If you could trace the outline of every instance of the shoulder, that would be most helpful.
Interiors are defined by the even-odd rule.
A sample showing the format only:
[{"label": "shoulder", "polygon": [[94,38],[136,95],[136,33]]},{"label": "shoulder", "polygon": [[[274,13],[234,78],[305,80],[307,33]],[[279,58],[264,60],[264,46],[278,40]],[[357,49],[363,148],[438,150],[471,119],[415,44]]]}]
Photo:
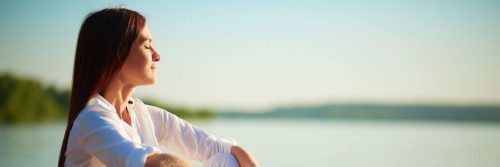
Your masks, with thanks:
[{"label": "shoulder", "polygon": [[113,119],[116,117],[117,119],[117,114],[115,113],[114,108],[111,108],[107,106],[102,105],[98,103],[93,103],[89,102],[85,108],[78,114],[77,119],[77,120],[81,121],[85,120],[104,119]]},{"label": "shoulder", "polygon": [[114,107],[102,98],[98,97],[95,97],[90,99],[87,103],[84,109],[78,114],[77,119],[78,120],[82,120],[98,118],[118,118],[118,115],[117,115]]},{"label": "shoulder", "polygon": [[91,101],[89,101],[89,102],[85,108],[80,112],[74,122],[74,123],[73,127],[79,130],[84,132],[86,131],[90,131],[98,129],[105,127],[114,126],[116,125],[119,118],[115,111],[111,108],[108,106],[104,105],[99,102]]},{"label": "shoulder", "polygon": [[151,114],[161,114],[168,111],[163,109],[152,105],[146,104],[138,98],[133,98],[133,103],[134,107],[137,107],[150,113]]},{"label": "shoulder", "polygon": [[141,115],[149,117],[154,123],[158,123],[162,124],[168,122],[169,120],[176,119],[176,116],[168,111],[159,107],[154,106],[152,105],[144,104],[140,99],[136,98],[133,99],[134,103],[134,108],[138,110],[137,114],[135,115]]}]

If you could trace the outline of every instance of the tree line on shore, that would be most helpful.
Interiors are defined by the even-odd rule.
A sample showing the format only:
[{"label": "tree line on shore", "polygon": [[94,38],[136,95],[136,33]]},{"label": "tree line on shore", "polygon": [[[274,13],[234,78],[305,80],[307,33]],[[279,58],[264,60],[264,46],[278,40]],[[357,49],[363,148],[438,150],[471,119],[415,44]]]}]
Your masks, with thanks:
[{"label": "tree line on shore", "polygon": [[[0,76],[0,124],[11,123],[24,123],[48,121],[52,121],[65,120],[69,111],[70,95],[70,89],[58,89],[51,85],[47,86],[36,80],[32,79],[24,78],[8,73],[2,73]],[[182,118],[188,119],[195,118],[211,118],[215,116],[215,113],[209,109],[194,109],[182,106],[173,106],[158,102],[154,100],[146,100],[145,103],[162,108]]]}]

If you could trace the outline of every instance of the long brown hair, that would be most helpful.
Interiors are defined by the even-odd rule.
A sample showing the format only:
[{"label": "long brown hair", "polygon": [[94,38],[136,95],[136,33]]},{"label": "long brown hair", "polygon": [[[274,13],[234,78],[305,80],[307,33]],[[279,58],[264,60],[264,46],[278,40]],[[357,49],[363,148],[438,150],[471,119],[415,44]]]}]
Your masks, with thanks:
[{"label": "long brown hair", "polygon": [[107,86],[111,79],[115,77],[124,63],[129,54],[130,48],[144,27],[146,21],[144,17],[137,12],[128,9],[120,8],[108,8],[91,13],[87,15],[81,27],[78,38],[73,73],[72,88],[69,112],[67,125],[60,153],[58,167],[64,166],[66,152],[69,134],[75,119],[91,97],[100,92]]}]

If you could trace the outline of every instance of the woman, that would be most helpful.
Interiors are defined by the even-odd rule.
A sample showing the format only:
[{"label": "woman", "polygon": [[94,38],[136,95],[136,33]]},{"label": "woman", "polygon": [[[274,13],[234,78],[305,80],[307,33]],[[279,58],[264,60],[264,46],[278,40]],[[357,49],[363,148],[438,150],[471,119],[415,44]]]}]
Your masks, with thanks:
[{"label": "woman", "polygon": [[158,146],[178,151],[190,158],[203,162],[204,166],[257,166],[257,162],[246,150],[229,140],[206,133],[174,115],[159,108],[143,104],[139,99],[130,97],[136,86],[152,84],[156,81],[157,66],[160,56],[152,46],[152,39],[144,18],[137,12],[122,8],[109,8],[89,14],[81,26],[77,45],[73,75],[70,109],[67,126],[59,158],[59,166],[193,166],[188,161],[173,155],[160,153]]}]

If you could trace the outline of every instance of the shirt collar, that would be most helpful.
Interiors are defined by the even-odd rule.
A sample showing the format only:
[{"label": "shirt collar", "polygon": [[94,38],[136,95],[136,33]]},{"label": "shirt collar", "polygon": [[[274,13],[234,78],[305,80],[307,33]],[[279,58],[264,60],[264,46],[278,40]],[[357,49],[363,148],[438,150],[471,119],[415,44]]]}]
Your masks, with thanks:
[{"label": "shirt collar", "polygon": [[[102,96],[99,94],[97,94],[92,97],[87,104],[88,105],[98,105],[103,106],[111,110],[116,112],[116,111],[113,105],[109,102]],[[127,104],[129,107],[133,107],[135,103],[136,103],[132,97],[131,96],[127,102]]]}]

